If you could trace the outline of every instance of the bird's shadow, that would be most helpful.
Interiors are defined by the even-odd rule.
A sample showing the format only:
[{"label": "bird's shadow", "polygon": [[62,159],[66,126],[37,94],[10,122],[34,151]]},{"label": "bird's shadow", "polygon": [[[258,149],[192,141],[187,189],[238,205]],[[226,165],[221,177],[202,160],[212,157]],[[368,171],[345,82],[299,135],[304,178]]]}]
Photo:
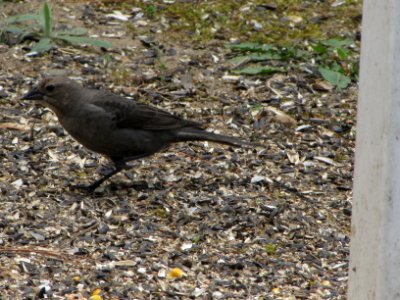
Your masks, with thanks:
[{"label": "bird's shadow", "polygon": [[75,193],[86,195],[90,195],[96,197],[100,197],[110,193],[120,192],[125,190],[134,190],[138,192],[146,192],[158,190],[162,190],[165,188],[162,182],[157,182],[151,186],[147,182],[143,180],[138,181],[122,182],[110,182],[109,184],[105,184],[93,190],[89,186],[83,185],[73,185],[69,186],[69,190]]}]

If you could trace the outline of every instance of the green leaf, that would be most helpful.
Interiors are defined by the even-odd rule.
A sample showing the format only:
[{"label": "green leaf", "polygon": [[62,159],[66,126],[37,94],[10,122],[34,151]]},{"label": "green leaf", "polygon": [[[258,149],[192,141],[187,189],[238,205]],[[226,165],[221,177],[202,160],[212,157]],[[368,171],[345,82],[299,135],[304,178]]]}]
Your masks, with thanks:
[{"label": "green leaf", "polygon": [[157,9],[154,5],[150,5],[148,6],[147,6],[145,10],[147,17],[151,18],[154,17],[157,10]]},{"label": "green leaf", "polygon": [[310,52],[305,50],[299,49],[298,48],[295,54],[295,58],[304,59],[308,59],[306,60],[312,59],[310,58],[314,55]]},{"label": "green leaf", "polygon": [[265,252],[269,255],[275,255],[277,251],[277,246],[273,244],[267,244],[264,246]]},{"label": "green leaf", "polygon": [[330,70],[330,69],[325,68],[321,67],[318,69],[323,78],[339,89],[343,89],[347,87],[351,82],[351,79],[348,77],[339,72]]},{"label": "green leaf", "polygon": [[330,70],[338,72],[344,74],[344,71],[342,66],[335,61],[329,66],[329,68]]},{"label": "green leaf", "polygon": [[274,49],[274,46],[266,44],[260,45],[259,43],[255,43],[247,42],[248,43],[233,44],[229,44],[225,46],[228,48],[234,50],[246,51],[255,52],[265,52]]},{"label": "green leaf", "polygon": [[259,43],[255,43],[247,42],[248,43],[232,44],[225,44],[226,48],[238,50],[247,50],[252,49],[256,47],[259,47],[260,45]]},{"label": "green leaf", "polygon": [[38,52],[36,53],[46,52],[50,50],[54,46],[51,42],[51,39],[49,38],[42,38],[31,50],[31,52]]},{"label": "green leaf", "polygon": [[60,35],[56,37],[58,38],[68,42],[69,43],[76,45],[86,44],[100,47],[105,48],[110,48],[114,47],[112,44],[107,42],[91,38],[84,37],[80,37],[65,35]]},{"label": "green leaf", "polygon": [[7,24],[18,23],[33,20],[39,20],[39,15],[35,14],[20,14],[22,15],[18,15],[7,18],[0,22],[0,24]]},{"label": "green leaf", "polygon": [[274,53],[271,51],[272,52],[260,53],[253,53],[249,55],[252,61],[256,61],[273,60],[278,60],[282,58],[280,54],[276,53]]},{"label": "green leaf", "polygon": [[349,52],[342,48],[337,48],[336,50],[338,55],[340,59],[344,59],[343,60],[348,58],[349,54]]},{"label": "green leaf", "polygon": [[278,72],[283,72],[286,70],[283,68],[274,67],[262,66],[252,66],[241,69],[232,71],[236,74],[256,75],[266,74],[270,74]]},{"label": "green leaf", "polygon": [[301,50],[294,48],[296,47],[284,47],[286,48],[282,48],[279,52],[279,56],[280,55],[282,60],[287,60],[287,59],[296,57],[299,58],[306,56],[307,53],[304,51],[299,51]]},{"label": "green leaf", "polygon": [[325,46],[320,43],[319,43],[315,45],[313,45],[311,46],[313,50],[319,54],[323,54],[326,53],[327,50]]},{"label": "green leaf", "polygon": [[350,74],[357,79],[355,80],[358,81],[359,71],[359,65],[355,63],[351,64],[350,64],[349,70],[350,68]]},{"label": "green leaf", "polygon": [[338,48],[347,47],[354,43],[354,41],[350,39],[345,39],[341,40],[337,39],[328,39],[330,40],[322,41],[322,44],[335,48]]},{"label": "green leaf", "polygon": [[110,54],[106,53],[107,54],[103,55],[103,62],[104,66],[108,66],[109,64],[112,60],[112,56]]},{"label": "green leaf", "polygon": [[87,34],[87,30],[84,28],[73,28],[73,29],[62,31],[57,31],[52,34],[57,36],[61,35],[65,35],[78,36],[82,36]]},{"label": "green leaf", "polygon": [[52,25],[52,20],[51,11],[47,3],[44,3],[44,4],[41,11],[40,12],[40,20],[44,37],[47,38],[51,37]]},{"label": "green leaf", "polygon": [[236,68],[241,65],[242,65],[251,61],[251,57],[250,59],[249,55],[241,55],[243,56],[239,56],[233,57],[234,58],[228,60],[228,62],[231,66],[232,68]]},{"label": "green leaf", "polygon": [[260,111],[263,107],[264,106],[260,103],[255,103],[255,104],[250,106],[250,110],[253,111]]},{"label": "green leaf", "polygon": [[228,61],[231,65],[233,69],[248,62],[255,61],[276,60],[281,60],[281,56],[277,53],[273,53],[271,50],[271,52],[263,53],[251,53],[247,55],[238,56],[233,58]]}]

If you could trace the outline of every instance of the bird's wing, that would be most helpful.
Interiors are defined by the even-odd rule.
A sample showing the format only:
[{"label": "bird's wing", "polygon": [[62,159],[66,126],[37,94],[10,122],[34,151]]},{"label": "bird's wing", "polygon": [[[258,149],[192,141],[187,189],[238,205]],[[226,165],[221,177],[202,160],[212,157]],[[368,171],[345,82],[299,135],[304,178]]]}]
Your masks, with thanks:
[{"label": "bird's wing", "polygon": [[177,116],[175,116],[163,110],[129,99],[110,93],[103,93],[93,99],[92,104],[102,108],[105,111],[112,114],[117,127],[124,128],[129,128],[149,130],[163,130],[176,129],[186,127],[190,127],[201,128],[201,124],[193,121],[185,120]]}]

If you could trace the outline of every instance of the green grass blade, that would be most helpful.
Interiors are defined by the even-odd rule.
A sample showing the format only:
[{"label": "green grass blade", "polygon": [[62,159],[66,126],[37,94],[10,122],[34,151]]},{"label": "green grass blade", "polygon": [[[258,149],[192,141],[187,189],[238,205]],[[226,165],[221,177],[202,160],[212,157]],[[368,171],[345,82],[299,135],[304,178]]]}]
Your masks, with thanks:
[{"label": "green grass blade", "polygon": [[15,26],[8,26],[6,27],[1,29],[0,31],[9,32],[13,34],[20,34],[24,31],[20,28]]},{"label": "green grass blade", "polygon": [[38,20],[40,19],[39,15],[35,14],[20,14],[22,15],[18,15],[10,17],[5,19],[0,22],[1,25],[6,24],[18,23],[33,20]]},{"label": "green grass blade", "polygon": [[99,47],[106,48],[113,48],[114,46],[110,43],[103,41],[91,38],[83,37],[72,36],[66,35],[60,35],[56,37],[75,45],[80,45],[85,44]]},{"label": "green grass blade", "polygon": [[81,28],[77,27],[69,30],[65,30],[53,32],[53,35],[59,36],[61,35],[78,36],[82,36],[87,34],[87,30],[85,28]]},{"label": "green grass blade", "polygon": [[51,11],[47,3],[44,3],[44,4],[40,13],[40,19],[42,27],[43,32],[43,36],[47,38],[51,37],[52,25],[52,20]]}]

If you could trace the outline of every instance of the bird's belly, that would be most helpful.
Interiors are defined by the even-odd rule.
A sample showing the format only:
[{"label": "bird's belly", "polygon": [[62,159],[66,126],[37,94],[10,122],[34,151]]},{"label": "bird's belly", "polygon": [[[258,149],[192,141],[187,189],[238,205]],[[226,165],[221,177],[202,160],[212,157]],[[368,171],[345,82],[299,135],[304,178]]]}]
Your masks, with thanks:
[{"label": "bird's belly", "polygon": [[115,128],[111,130],[102,128],[99,129],[85,130],[70,132],[73,137],[80,143],[87,148],[95,152],[106,155],[110,157],[126,157],[135,156],[150,155],[168,145],[169,141],[164,141],[158,137],[156,133],[149,131],[126,129],[121,129]]}]

